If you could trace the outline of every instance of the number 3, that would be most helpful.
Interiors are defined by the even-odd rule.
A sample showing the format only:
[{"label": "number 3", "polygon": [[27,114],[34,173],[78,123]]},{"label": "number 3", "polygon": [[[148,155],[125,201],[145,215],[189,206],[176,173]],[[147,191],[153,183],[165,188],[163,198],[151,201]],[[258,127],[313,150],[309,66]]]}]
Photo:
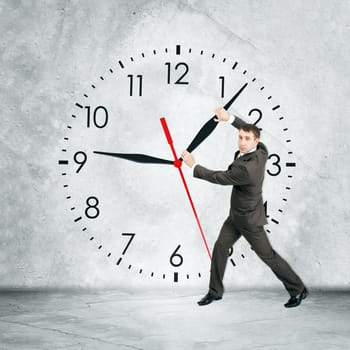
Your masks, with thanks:
[{"label": "number 3", "polygon": [[277,160],[271,164],[275,166],[276,166],[277,169],[276,172],[272,172],[268,169],[267,168],[267,173],[272,176],[276,176],[280,174],[281,170],[281,167],[279,163],[280,163],[280,159],[279,155],[275,154],[270,154],[272,155],[269,155],[268,159],[272,159],[270,158],[275,157]]}]

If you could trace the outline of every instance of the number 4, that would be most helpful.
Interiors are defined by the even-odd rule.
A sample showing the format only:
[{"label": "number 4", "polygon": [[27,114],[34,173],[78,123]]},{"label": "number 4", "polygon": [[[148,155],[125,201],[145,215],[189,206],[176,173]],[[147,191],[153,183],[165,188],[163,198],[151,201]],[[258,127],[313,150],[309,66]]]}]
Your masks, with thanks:
[{"label": "number 4", "polygon": [[267,213],[267,201],[264,202],[265,214],[266,218],[270,217],[269,216]]}]

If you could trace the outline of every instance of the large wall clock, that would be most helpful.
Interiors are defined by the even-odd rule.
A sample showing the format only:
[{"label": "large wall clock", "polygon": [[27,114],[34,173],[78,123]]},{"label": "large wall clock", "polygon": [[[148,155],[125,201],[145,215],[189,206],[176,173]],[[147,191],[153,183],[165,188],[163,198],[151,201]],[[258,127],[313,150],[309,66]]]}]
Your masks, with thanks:
[{"label": "large wall clock", "polygon": [[[264,188],[264,203],[269,223],[266,229],[270,234],[280,226],[286,216],[285,209],[292,189],[293,171],[296,166],[288,124],[282,104],[269,94],[269,89],[258,76],[245,69],[244,62],[238,62],[235,58],[206,50],[180,45],[138,51],[133,55],[118,58],[92,82],[86,82],[86,89],[77,100],[73,101],[58,161],[64,195],[69,214],[69,219],[74,221],[77,233],[87,240],[118,269],[130,270],[130,278],[141,276],[154,280],[163,280],[173,283],[180,283],[205,277],[209,272],[208,255],[177,169],[171,164],[154,164],[140,163],[111,156],[106,153],[144,154],[165,159],[172,159],[172,154],[160,122],[160,117],[165,117],[178,155],[185,149],[201,127],[213,116],[215,107],[226,104],[234,99],[229,111],[237,113],[248,122],[257,124],[262,130],[262,140],[268,146],[270,154],[266,169]],[[221,223],[215,212],[228,212],[230,190],[220,188],[191,177],[191,172],[182,168],[209,246],[213,247]],[[193,153],[198,162],[211,168],[223,169],[232,161],[236,147],[237,134],[232,126],[220,124]],[[235,250],[230,252],[229,264],[234,268],[250,257]],[[219,210],[211,205],[218,196],[225,199]]]}]

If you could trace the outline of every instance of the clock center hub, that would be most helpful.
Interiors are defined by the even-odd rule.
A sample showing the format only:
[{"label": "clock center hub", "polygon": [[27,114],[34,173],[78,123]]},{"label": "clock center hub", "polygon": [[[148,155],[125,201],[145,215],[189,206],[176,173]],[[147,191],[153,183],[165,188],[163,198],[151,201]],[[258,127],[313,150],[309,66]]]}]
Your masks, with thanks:
[{"label": "clock center hub", "polygon": [[174,166],[177,168],[181,168],[182,164],[182,161],[180,159],[176,159],[174,162]]}]

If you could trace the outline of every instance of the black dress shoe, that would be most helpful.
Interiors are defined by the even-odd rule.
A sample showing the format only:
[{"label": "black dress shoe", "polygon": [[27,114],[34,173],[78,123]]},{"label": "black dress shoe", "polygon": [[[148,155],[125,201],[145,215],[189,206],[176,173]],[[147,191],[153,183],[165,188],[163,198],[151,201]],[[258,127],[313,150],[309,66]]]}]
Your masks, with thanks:
[{"label": "black dress shoe", "polygon": [[215,301],[222,299],[222,297],[219,297],[215,296],[208,292],[201,300],[197,302],[198,304],[198,305],[202,306],[207,305]]},{"label": "black dress shoe", "polygon": [[302,292],[299,294],[295,296],[292,296],[284,306],[287,308],[295,307],[300,305],[303,299],[305,299],[308,295],[309,293],[307,289],[305,287]]}]

